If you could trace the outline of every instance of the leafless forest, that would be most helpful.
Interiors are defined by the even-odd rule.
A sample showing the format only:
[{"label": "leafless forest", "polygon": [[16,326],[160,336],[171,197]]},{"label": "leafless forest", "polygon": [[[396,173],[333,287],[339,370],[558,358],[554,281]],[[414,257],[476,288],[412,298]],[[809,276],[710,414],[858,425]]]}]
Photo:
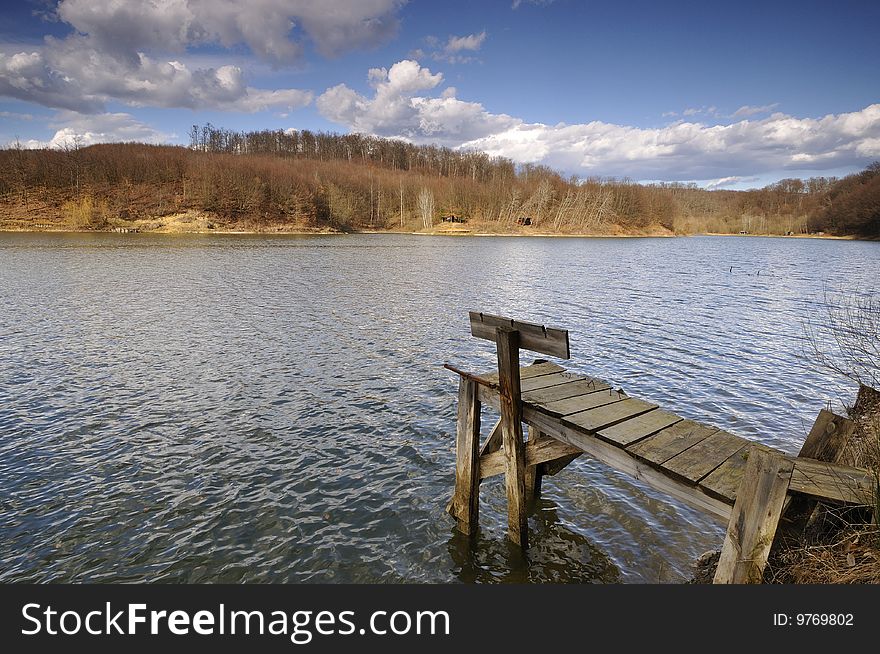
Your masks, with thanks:
[{"label": "leafless forest", "polygon": [[84,147],[74,142],[61,149],[28,150],[16,145],[0,151],[0,222],[6,226],[55,225],[86,229],[105,229],[139,220],[195,211],[215,217],[216,227],[247,226],[252,228],[305,227],[347,230],[377,229],[430,230],[452,216],[484,231],[533,231],[537,233],[704,233],[797,234],[821,232],[870,238],[880,237],[880,164],[874,163],[861,173],[842,178],[786,179],[762,189],[746,191],[706,190],[687,184],[640,185],[627,180],[566,178],[545,166],[516,165],[511,160],[470,152],[351,134],[269,131],[238,133],[207,125],[192,127],[189,147],[118,143]]}]

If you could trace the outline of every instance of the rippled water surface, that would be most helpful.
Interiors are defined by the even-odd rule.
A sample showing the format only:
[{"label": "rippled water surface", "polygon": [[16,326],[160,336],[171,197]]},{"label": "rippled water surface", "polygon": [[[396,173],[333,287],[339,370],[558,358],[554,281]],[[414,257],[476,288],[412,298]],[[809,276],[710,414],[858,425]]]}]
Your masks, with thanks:
[{"label": "rippled water surface", "polygon": [[452,486],[456,377],[440,366],[446,361],[474,371],[494,367],[493,345],[470,337],[465,311],[472,308],[570,328],[574,369],[606,380],[682,414],[795,453],[816,414],[828,401],[852,400],[854,390],[802,359],[803,322],[818,311],[824,290],[871,290],[880,273],[880,243],[752,238],[615,239],[458,238],[376,235],[313,237],[0,234],[0,581],[370,582],[523,581],[597,582],[682,580],[695,556],[721,543],[722,525],[584,457],[544,484],[544,496],[530,522],[532,547],[526,560],[505,544],[505,498],[499,477],[482,485],[481,536],[472,550],[443,511]]}]

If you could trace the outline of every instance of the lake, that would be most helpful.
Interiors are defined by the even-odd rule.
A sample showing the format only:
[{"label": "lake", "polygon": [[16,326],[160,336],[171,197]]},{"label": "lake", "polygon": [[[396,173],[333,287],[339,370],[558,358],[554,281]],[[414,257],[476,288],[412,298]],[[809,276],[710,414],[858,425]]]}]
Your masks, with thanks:
[{"label": "lake", "polygon": [[823,293],[877,291],[880,243],[749,237],[698,237],[670,239],[450,237],[395,235],[316,236],[93,234],[0,234],[0,582],[677,582],[689,577],[694,558],[722,543],[723,525],[583,456],[546,484],[529,524],[532,546],[526,559],[505,543],[506,503],[501,477],[483,483],[480,536],[472,550],[443,511],[453,485],[457,377],[441,367],[446,362],[477,372],[495,367],[494,345],[470,337],[467,313],[471,308],[570,329],[573,369],[608,381],[676,412],[795,454],[820,408],[854,400],[854,386],[814,366],[804,354],[804,322],[822,317]]}]

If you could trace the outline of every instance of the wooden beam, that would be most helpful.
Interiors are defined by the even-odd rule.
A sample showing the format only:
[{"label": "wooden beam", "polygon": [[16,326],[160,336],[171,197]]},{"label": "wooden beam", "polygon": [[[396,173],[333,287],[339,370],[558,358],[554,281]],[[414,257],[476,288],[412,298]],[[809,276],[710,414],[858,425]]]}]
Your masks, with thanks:
[{"label": "wooden beam", "polygon": [[[550,437],[576,447],[597,460],[611,467],[646,483],[656,489],[723,521],[729,518],[731,506],[707,495],[700,489],[667,475],[617,447],[572,427],[561,423],[557,418],[548,415],[527,404],[523,404],[523,418],[525,422],[538,428]],[[491,389],[479,386],[478,391],[481,402],[498,410],[500,406],[499,394]]]},{"label": "wooden beam", "polygon": [[542,480],[542,472],[540,463],[533,463],[529,461],[529,450],[537,448],[543,440],[549,441],[553,440],[543,436],[542,432],[533,426],[529,426],[529,434],[528,441],[526,445],[526,466],[525,487],[526,499],[527,503],[532,502],[540,495]]},{"label": "wooden beam", "polygon": [[496,337],[496,329],[500,327],[513,331],[519,332],[519,348],[541,353],[565,359],[570,359],[569,336],[568,330],[543,326],[535,323],[514,320],[509,318],[476,312],[469,312],[472,335],[478,338],[495,341]]},{"label": "wooden beam", "polygon": [[838,464],[826,463],[797,456],[794,460],[794,470],[791,481],[791,490],[816,498],[863,506],[873,507],[875,503],[874,491],[875,487],[875,479],[869,470]]},{"label": "wooden beam", "polygon": [[[542,434],[542,438],[526,442],[524,449],[525,462],[526,468],[533,467],[565,457],[582,454],[582,451],[578,448]],[[502,474],[506,472],[506,454],[500,450],[480,457],[480,477],[483,479]],[[530,426],[530,432],[537,429]]]},{"label": "wooden beam", "polygon": [[525,457],[522,427],[522,410],[519,361],[519,332],[509,327],[496,327],[497,357],[498,361],[500,408],[502,427],[503,450],[505,457],[506,469],[505,482],[508,507],[508,538],[524,549],[528,547],[528,532],[525,493]]},{"label": "wooden beam", "polygon": [[493,427],[482,446],[480,450],[480,456],[501,450],[502,444],[502,428],[501,419],[499,418],[495,423]]},{"label": "wooden beam", "polygon": [[456,438],[456,467],[455,488],[452,501],[454,518],[456,516],[458,529],[468,535],[474,535],[478,527],[479,501],[479,465],[480,405],[476,382],[462,377],[459,384],[458,405],[458,416]]},{"label": "wooden beam", "polygon": [[780,453],[751,448],[745,471],[729,521],[727,532],[714,579],[715,584],[761,583],[764,570],[789,487],[794,467],[793,461]]}]

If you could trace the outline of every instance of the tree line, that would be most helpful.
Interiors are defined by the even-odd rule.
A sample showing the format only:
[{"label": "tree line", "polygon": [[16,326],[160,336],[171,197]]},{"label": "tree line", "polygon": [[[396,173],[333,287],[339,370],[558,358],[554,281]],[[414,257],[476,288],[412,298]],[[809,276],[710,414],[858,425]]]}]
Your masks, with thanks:
[{"label": "tree line", "polygon": [[82,147],[75,143],[59,149],[28,150],[17,145],[0,151],[0,192],[7,213],[47,212],[88,196],[89,207],[102,208],[91,224],[99,228],[102,221],[152,217],[190,210],[210,212],[229,224],[314,226],[342,229],[427,229],[449,215],[489,229],[503,230],[525,222],[537,231],[580,233],[643,232],[660,229],[678,233],[756,233],[777,234],[818,232],[880,237],[880,163],[847,178],[786,179],[761,189],[747,191],[707,190],[679,183],[640,185],[625,179],[567,178],[544,165],[521,165],[486,154],[361,135],[284,131],[233,132],[208,125],[192,127],[190,147],[118,143]]}]

